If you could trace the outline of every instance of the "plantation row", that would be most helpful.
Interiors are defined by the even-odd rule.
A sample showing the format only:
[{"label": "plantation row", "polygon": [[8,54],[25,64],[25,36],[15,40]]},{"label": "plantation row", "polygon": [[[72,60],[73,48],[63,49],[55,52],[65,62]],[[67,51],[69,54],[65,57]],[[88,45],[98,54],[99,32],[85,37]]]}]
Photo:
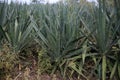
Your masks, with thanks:
[{"label": "plantation row", "polygon": [[[21,52],[27,48],[30,44],[37,43],[42,47],[38,54],[39,71],[42,73],[46,72],[50,74],[55,74],[58,70],[64,79],[74,77],[72,76],[82,77],[87,80],[89,80],[94,76],[98,79],[103,80],[107,80],[105,79],[112,80],[120,80],[120,4],[119,6],[120,2],[119,0],[110,0],[112,1],[104,0],[99,0],[97,5],[82,0],[80,3],[76,2],[71,3],[43,4],[29,4],[31,5],[13,3],[9,4],[4,3],[0,3],[0,50],[1,48],[0,57],[0,69],[2,69],[6,65],[5,61],[7,60],[11,60],[12,61],[17,60],[15,55],[17,54],[21,54]],[[3,56],[4,54],[8,55],[15,56],[15,57],[7,59]],[[11,50],[6,51],[5,45],[6,46]],[[87,67],[91,66],[90,69]]]}]

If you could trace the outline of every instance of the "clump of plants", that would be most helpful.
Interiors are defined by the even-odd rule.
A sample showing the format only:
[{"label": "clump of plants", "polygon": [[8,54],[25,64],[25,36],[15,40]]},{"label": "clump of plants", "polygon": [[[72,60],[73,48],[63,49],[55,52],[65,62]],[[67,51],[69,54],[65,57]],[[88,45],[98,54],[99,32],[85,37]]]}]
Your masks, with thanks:
[{"label": "clump of plants", "polygon": [[14,68],[18,63],[19,61],[18,54],[13,52],[11,48],[10,48],[8,44],[3,44],[3,46],[1,50],[0,51],[0,80],[2,78],[6,78],[10,77],[11,73],[14,69]]},{"label": "clump of plants", "polygon": [[38,74],[47,73],[51,74],[50,73],[52,68],[51,60],[49,56],[47,54],[45,50],[46,49],[43,49],[39,51],[38,56]]},{"label": "clump of plants", "polygon": [[[25,59],[20,61],[30,61],[27,63],[32,63],[32,57],[34,59],[31,55],[35,55],[36,61],[38,61],[38,73],[40,74],[44,73],[56,75],[57,72],[66,80],[66,78],[70,78],[76,77],[78,80],[82,78],[89,80],[94,77],[101,80],[120,80],[120,23],[120,0],[97,0],[97,4],[87,2],[86,0],[72,1],[68,0],[68,2],[61,3],[55,4],[38,4],[22,5],[10,4],[10,5],[5,3],[0,5],[0,43],[2,43],[2,40],[6,40],[9,44],[1,44],[2,47],[0,51],[0,74],[5,75],[9,74],[13,69],[15,65],[19,62],[18,55],[19,52],[19,58],[22,54]],[[42,48],[40,51],[33,44],[32,46],[33,51],[28,45],[33,43],[35,40],[39,43]],[[27,75],[31,68],[25,66]],[[88,71],[89,68],[89,73]],[[6,76],[9,77],[11,76]]]}]

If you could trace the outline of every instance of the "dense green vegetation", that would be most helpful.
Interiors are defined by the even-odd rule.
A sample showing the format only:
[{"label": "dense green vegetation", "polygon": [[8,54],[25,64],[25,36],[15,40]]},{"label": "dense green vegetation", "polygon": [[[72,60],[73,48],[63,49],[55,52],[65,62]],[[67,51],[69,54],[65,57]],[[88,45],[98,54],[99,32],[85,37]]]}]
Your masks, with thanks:
[{"label": "dense green vegetation", "polygon": [[[40,48],[35,51],[38,59],[38,73],[46,73],[52,75],[58,73],[61,75],[64,80],[69,79],[75,77],[78,79],[94,80],[91,78],[95,77],[96,79],[105,80],[120,80],[120,4],[120,0],[98,0],[98,4],[91,3],[83,0],[79,2],[68,2],[64,3],[60,2],[56,4],[29,4],[31,5],[13,3],[9,4],[5,3],[0,3],[0,76],[8,75],[2,72],[8,73],[14,69],[15,65],[19,63],[21,55],[29,53],[30,49],[28,47],[30,46],[34,48],[35,47],[30,45],[39,43]],[[27,48],[28,52],[24,52]],[[32,54],[26,55],[28,56]]]}]

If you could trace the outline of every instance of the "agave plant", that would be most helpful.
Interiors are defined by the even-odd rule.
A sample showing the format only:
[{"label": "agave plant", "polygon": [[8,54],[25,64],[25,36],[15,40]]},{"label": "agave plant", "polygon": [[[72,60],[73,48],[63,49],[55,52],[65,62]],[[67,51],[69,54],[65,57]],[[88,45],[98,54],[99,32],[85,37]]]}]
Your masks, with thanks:
[{"label": "agave plant", "polygon": [[48,4],[44,6],[40,6],[43,8],[40,8],[41,13],[41,17],[38,19],[40,23],[38,25],[35,21],[33,17],[34,16],[31,16],[31,20],[33,24],[34,28],[37,33],[38,37],[37,36],[37,41],[40,42],[40,43],[44,49],[46,49],[48,55],[51,59],[51,62],[54,66],[52,73],[56,72],[56,70],[60,70],[61,73],[64,77],[66,73],[66,71],[68,68],[68,64],[67,59],[75,57],[81,55],[82,51],[82,43],[83,45],[86,39],[81,33],[79,30],[80,28],[79,29],[80,24],[79,13],[81,9],[78,7],[72,5],[70,6],[62,4],[60,4],[52,5]]},{"label": "agave plant", "polygon": [[[107,11],[106,5],[106,1],[104,0],[100,0],[98,1],[99,5],[95,7],[91,7],[91,11],[86,11],[87,16],[85,14],[85,16],[81,16],[81,20],[83,24],[86,28],[86,30],[90,31],[91,33],[94,30],[93,34],[89,37],[88,37],[90,44],[91,49],[94,49],[94,52],[99,54],[95,57],[94,56],[95,61],[97,60],[96,66],[97,65],[95,69],[99,70],[98,71],[98,75],[99,79],[106,80],[106,75],[108,70],[107,68],[108,66],[111,74],[110,77],[110,79],[113,79],[115,72],[117,68],[118,62],[119,59],[116,57],[116,53],[120,52],[119,51],[119,50],[117,47],[118,50],[113,51],[113,48],[116,43],[117,43],[118,39],[114,38],[116,37],[116,33],[118,28],[118,26],[114,27],[114,31],[113,29],[113,25],[111,19],[110,21],[110,16],[108,15],[106,11]],[[91,19],[91,23],[89,20],[87,20],[89,18]],[[96,57],[99,56],[98,58]],[[87,19],[85,18],[87,17]],[[92,41],[91,39],[92,37]]]},{"label": "agave plant", "polygon": [[7,9],[3,16],[1,17],[5,17],[6,20],[7,18],[6,24],[4,23],[6,25],[2,25],[1,28],[2,34],[4,34],[5,39],[8,41],[11,47],[12,49],[13,47],[13,51],[18,52],[24,48],[29,41],[31,41],[30,34],[31,30],[32,32],[32,27],[30,21],[30,17],[31,13],[28,9],[27,11],[27,5],[24,5],[24,8],[23,6],[19,4],[19,5],[12,3],[14,4],[7,5]]},{"label": "agave plant", "polygon": [[3,27],[7,22],[6,15],[5,17],[7,10],[7,5],[4,1],[4,3],[0,3],[1,4],[0,7],[0,35],[1,33],[0,38],[0,43],[3,38],[5,34],[3,28]]}]

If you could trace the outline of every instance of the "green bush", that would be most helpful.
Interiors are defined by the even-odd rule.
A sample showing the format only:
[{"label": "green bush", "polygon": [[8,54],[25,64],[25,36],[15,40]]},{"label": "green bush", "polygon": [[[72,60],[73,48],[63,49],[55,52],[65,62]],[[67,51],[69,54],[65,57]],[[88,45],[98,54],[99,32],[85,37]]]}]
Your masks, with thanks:
[{"label": "green bush", "polygon": [[45,50],[46,49],[41,49],[38,54],[38,72],[39,74],[46,73],[50,74],[51,72],[51,70],[53,66],[52,66],[50,57],[48,56]]}]

